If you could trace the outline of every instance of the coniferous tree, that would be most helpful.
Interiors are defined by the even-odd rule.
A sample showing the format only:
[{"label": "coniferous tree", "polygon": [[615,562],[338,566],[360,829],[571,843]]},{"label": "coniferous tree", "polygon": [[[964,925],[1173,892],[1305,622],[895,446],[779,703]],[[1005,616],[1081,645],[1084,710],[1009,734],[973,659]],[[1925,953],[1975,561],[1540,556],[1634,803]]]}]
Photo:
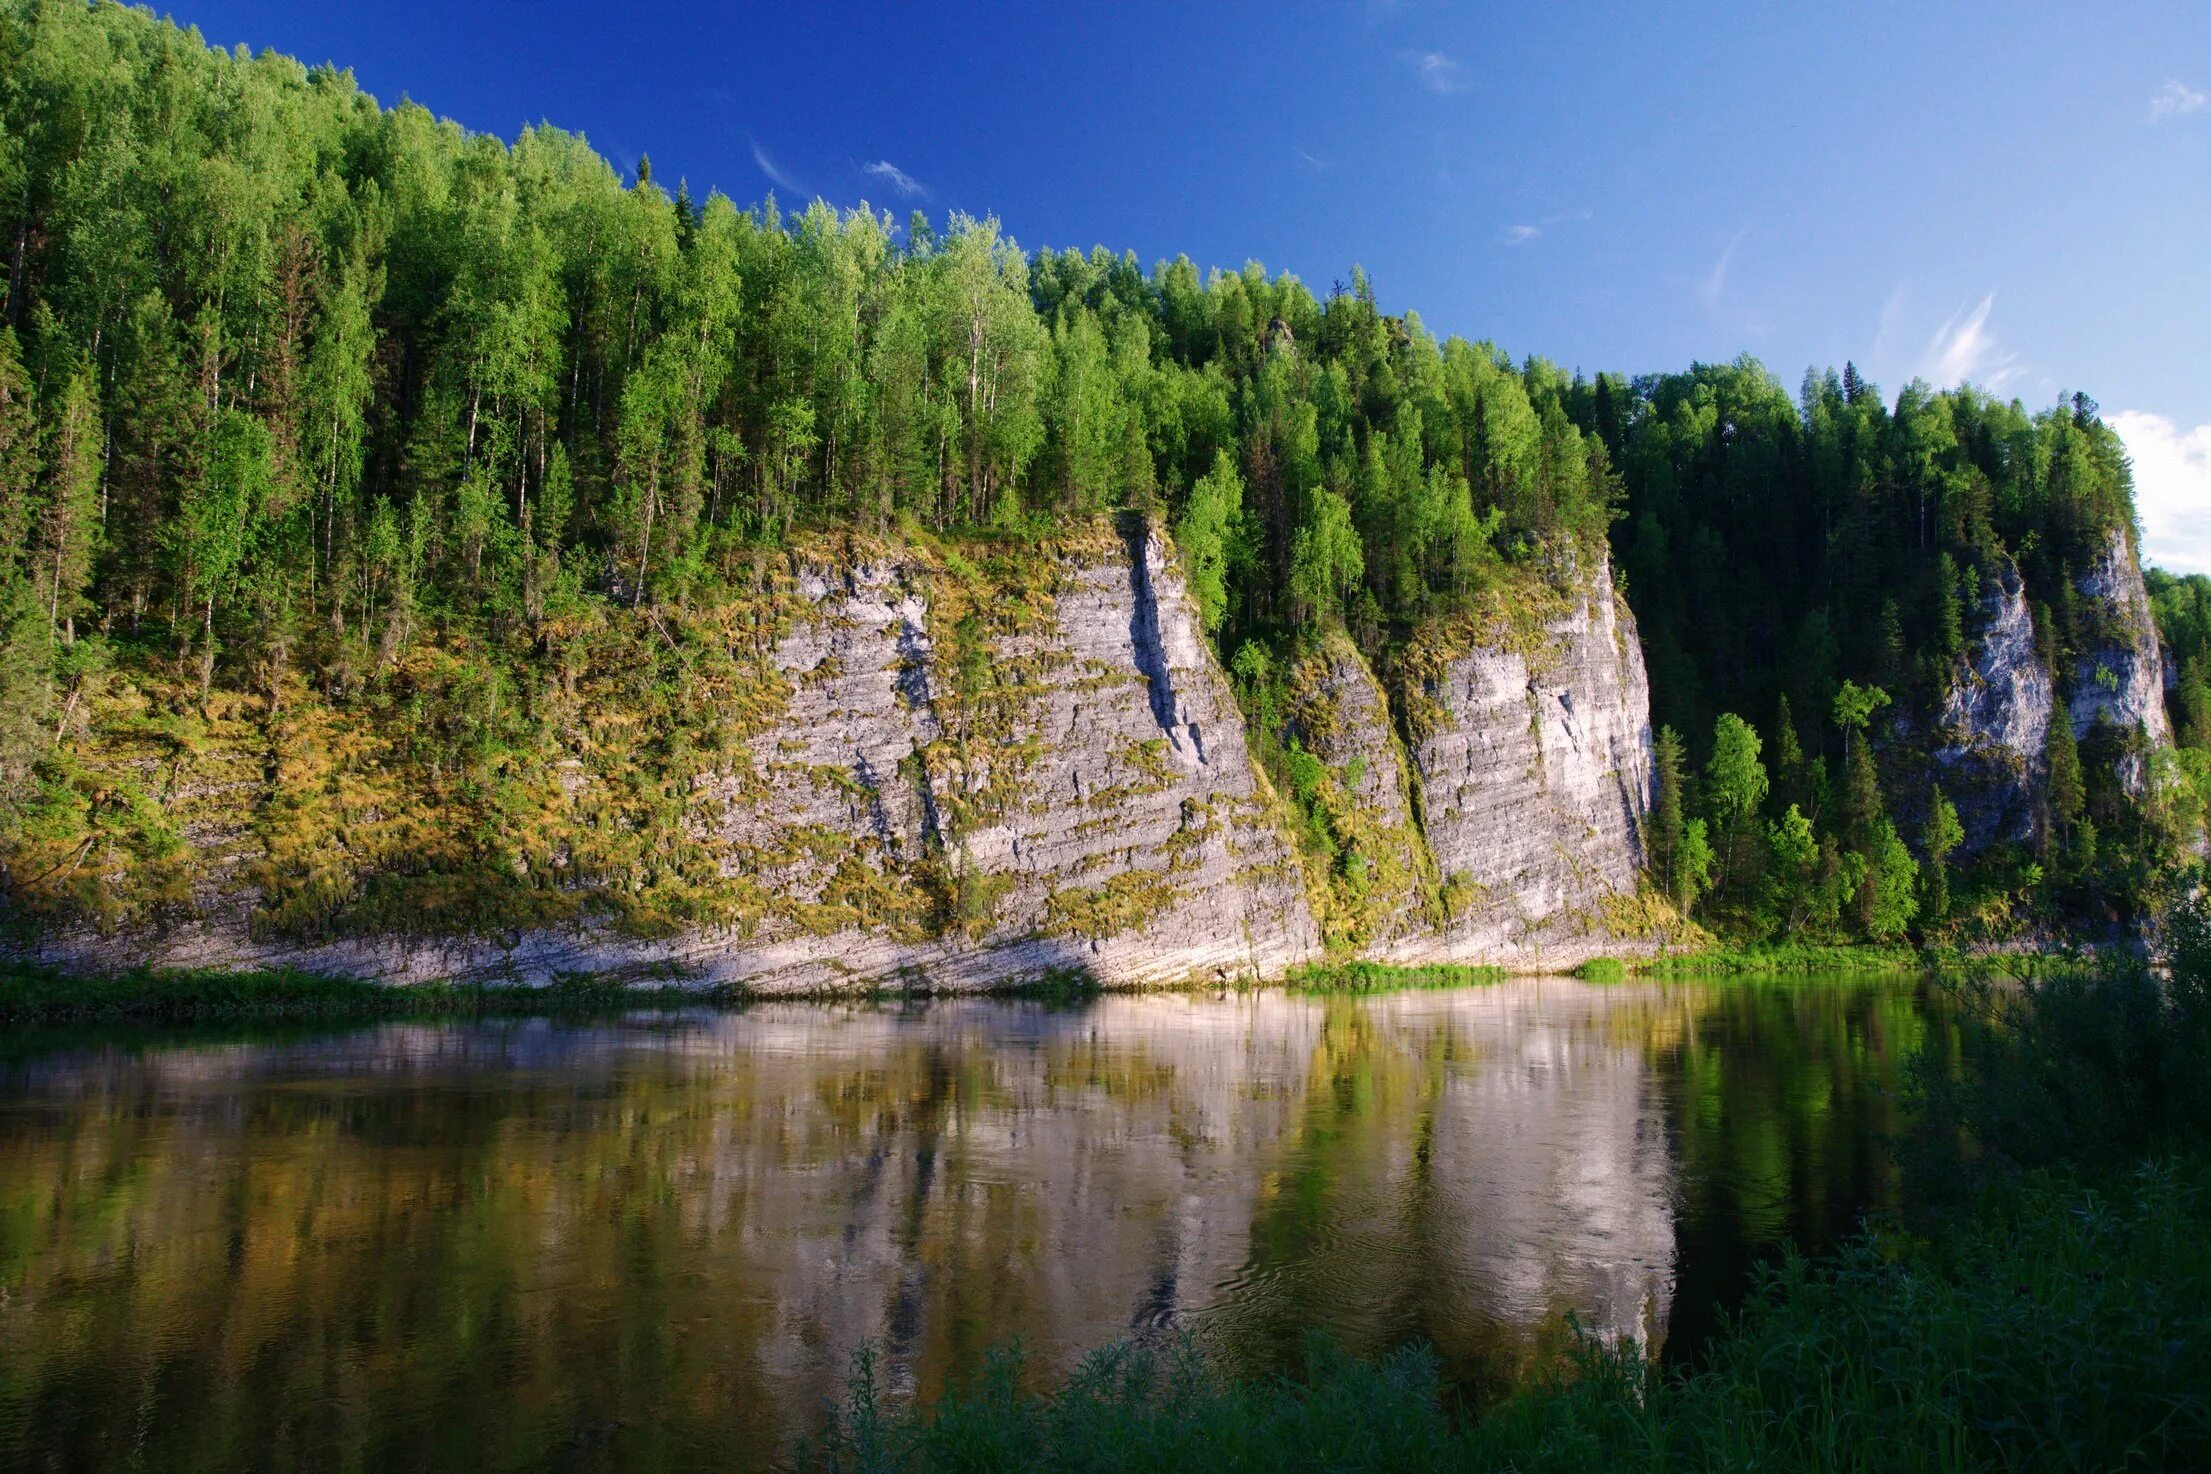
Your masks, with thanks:
[{"label": "coniferous tree", "polygon": [[2045,801],[2048,815],[2044,837],[2045,854],[2062,857],[2077,851],[2086,804],[2086,790],[2076,738],[2062,705],[2053,714],[2049,724],[2045,754]]},{"label": "coniferous tree", "polygon": [[77,619],[91,608],[87,598],[99,531],[99,413],[89,370],[74,371],[56,399],[47,425],[44,489],[34,534],[33,559],[53,639],[65,646],[75,642]]},{"label": "coniferous tree", "polygon": [[1682,858],[1686,820],[1683,790],[1686,768],[1686,755],[1679,735],[1670,727],[1660,727],[1653,750],[1654,804],[1650,821],[1649,856],[1654,875],[1685,916],[1693,898],[1685,887]]},{"label": "coniferous tree", "polygon": [[1929,923],[1940,923],[1950,911],[1949,857],[1965,839],[1964,831],[1955,807],[1938,786],[1932,792],[1922,840],[1926,863],[1924,871],[1925,885],[1922,912]]}]

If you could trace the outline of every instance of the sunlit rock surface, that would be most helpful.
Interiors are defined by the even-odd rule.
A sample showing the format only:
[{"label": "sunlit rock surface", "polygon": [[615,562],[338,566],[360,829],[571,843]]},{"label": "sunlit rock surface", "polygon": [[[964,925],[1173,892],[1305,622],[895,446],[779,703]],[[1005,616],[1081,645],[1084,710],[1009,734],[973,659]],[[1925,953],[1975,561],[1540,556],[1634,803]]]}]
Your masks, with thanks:
[{"label": "sunlit rock surface", "polygon": [[[2032,837],[2045,780],[2048,730],[2057,704],[2050,673],[2043,661],[2023,580],[2008,559],[1983,602],[1966,668],[1948,690],[1937,714],[1934,758],[1938,776],[1959,808],[1968,853],[1997,842],[2024,842]],[[2153,747],[2171,745],[2171,732],[2165,704],[2166,665],[2135,552],[2123,530],[2112,532],[2102,554],[2076,586],[2094,636],[2073,660],[2065,709],[2076,738],[2086,739],[2105,723]],[[2120,758],[2121,780],[2138,791],[2147,771],[2139,754],[2127,753]]]},{"label": "sunlit rock surface", "polygon": [[1451,662],[1434,694],[1449,714],[1413,746],[1427,839],[1445,886],[1458,894],[1436,934],[1390,949],[1393,957],[1499,962],[1539,956],[1569,959],[1619,946],[1604,926],[1606,901],[1633,895],[1642,858],[1641,825],[1651,801],[1651,733],[1647,676],[1632,617],[1602,563],[1575,597],[1571,612],[1547,627],[1548,645],[1534,654],[1477,647]]},{"label": "sunlit rock surface", "polygon": [[2040,656],[2023,580],[2008,559],[1979,610],[1978,632],[1963,676],[1951,686],[1937,718],[1936,765],[1965,830],[1968,851],[1994,842],[2026,840],[2032,833],[2053,705],[2052,683]]},{"label": "sunlit rock surface", "polygon": [[[2136,555],[2124,529],[2111,532],[2102,556],[2078,585],[2078,593],[2092,605],[2101,636],[2078,654],[2068,706],[2076,735],[2083,736],[2105,721],[2124,731],[2137,731],[2153,746],[2170,746],[2172,735],[2165,703],[2163,651]],[[2145,779],[2145,767],[2137,755],[2122,760],[2121,776],[2130,788],[2138,790]]]}]

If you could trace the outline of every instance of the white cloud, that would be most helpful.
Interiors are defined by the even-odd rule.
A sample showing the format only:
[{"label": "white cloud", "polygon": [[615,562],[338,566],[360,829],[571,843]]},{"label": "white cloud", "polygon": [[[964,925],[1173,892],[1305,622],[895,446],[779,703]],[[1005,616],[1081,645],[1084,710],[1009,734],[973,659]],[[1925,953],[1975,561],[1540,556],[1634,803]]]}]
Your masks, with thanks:
[{"label": "white cloud", "polygon": [[1993,305],[1993,291],[1971,309],[1961,309],[1942,324],[1930,340],[1918,370],[1920,376],[1939,388],[1952,387],[1970,381],[1992,391],[2025,373],[2016,356],[2004,348],[1987,326]]},{"label": "white cloud", "polygon": [[2136,503],[2142,526],[2143,557],[2174,572],[2211,574],[2211,423],[2184,430],[2167,416],[2137,411],[2123,411],[2106,417],[2124,442],[2133,465]]},{"label": "white cloud", "polygon": [[1733,256],[1750,229],[1746,223],[1731,239],[1699,288],[1699,295],[1708,310],[1717,312],[1725,290]]},{"label": "white cloud", "polygon": [[780,187],[794,192],[803,193],[802,188],[756,140],[750,144],[753,159],[756,165],[771,182]]},{"label": "white cloud", "polygon": [[2203,109],[2207,102],[2207,94],[2190,88],[2175,78],[2167,81],[2152,97],[2149,104],[2149,116],[2154,121],[2191,114]]},{"label": "white cloud", "polygon": [[1897,338],[1902,328],[1907,299],[1907,289],[1900,283],[1883,302],[1869,362],[1883,365],[1890,361],[1890,355],[1897,350]]},{"label": "white cloud", "polygon": [[901,197],[911,199],[927,199],[930,195],[928,189],[906,172],[887,160],[879,160],[861,165],[863,173],[883,180]]},{"label": "white cloud", "polygon": [[1317,172],[1324,172],[1330,167],[1328,161],[1301,147],[1294,147],[1295,154],[1302,162]]},{"label": "white cloud", "polygon": [[1458,92],[1467,85],[1465,69],[1458,61],[1439,51],[1408,51],[1401,53],[1401,60],[1413,69],[1420,85],[1432,94],[1443,95]]},{"label": "white cloud", "polygon": [[1544,230],[1538,225],[1522,223],[1510,226],[1506,232],[1505,239],[1507,244],[1516,245],[1532,242],[1542,236]]}]

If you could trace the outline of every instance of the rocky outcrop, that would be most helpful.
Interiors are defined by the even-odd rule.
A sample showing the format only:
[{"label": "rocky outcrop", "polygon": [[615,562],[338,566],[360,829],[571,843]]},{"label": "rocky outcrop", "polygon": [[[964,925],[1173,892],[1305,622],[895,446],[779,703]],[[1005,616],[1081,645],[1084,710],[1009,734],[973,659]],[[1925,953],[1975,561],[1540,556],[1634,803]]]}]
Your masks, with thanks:
[{"label": "rocky outcrop", "polygon": [[[1101,535],[1021,579],[957,573],[920,556],[805,561],[780,591],[748,743],[698,780],[683,818],[684,840],[719,863],[730,920],[648,939],[595,923],[496,937],[369,936],[301,943],[258,930],[250,889],[158,933],[49,936],[34,949],[42,960],[79,966],[287,966],[401,980],[504,977],[537,983],[574,972],[649,975],[783,992],[881,986],[962,989],[1078,971],[1121,986],[1276,975],[1319,950],[1295,861],[1245,747],[1243,722],[1164,542],[1144,529]],[[572,799],[606,780],[577,760],[566,780]]]},{"label": "rocky outcrop", "polygon": [[1408,696],[1408,705],[1425,712],[1411,748],[1428,845],[1442,880],[1443,919],[1433,933],[1394,944],[1388,954],[1402,960],[1509,961],[1538,955],[1562,959],[1618,949],[1624,940],[1607,920],[1617,901],[1634,896],[1643,856],[1641,825],[1651,803],[1651,736],[1647,677],[1632,617],[1602,564],[1564,600],[1529,624],[1528,610],[1514,612],[1519,626],[1454,652]]},{"label": "rocky outcrop", "polygon": [[[1978,638],[1937,714],[1933,757],[1939,779],[1959,810],[1968,854],[1996,843],[2023,842],[2032,837],[2044,777],[2049,726],[2058,707],[2051,674],[2040,652],[2027,593],[2018,569],[2006,560],[1980,606]],[[2171,733],[2165,705],[2165,661],[2137,558],[2124,530],[2114,530],[2091,569],[2075,583],[2080,625],[2088,631],[2071,664],[2064,710],[2076,738],[2087,739],[2102,724],[2137,734],[2150,746],[2170,745]],[[2120,780],[2137,793],[2146,778],[2146,766],[2138,753],[2120,756]]]},{"label": "rocky outcrop", "polygon": [[1301,776],[1310,791],[1294,794],[1310,805],[1336,853],[1313,867],[1324,871],[1310,888],[1325,936],[1334,946],[1361,951],[1381,950],[1430,928],[1436,917],[1435,868],[1414,809],[1411,774],[1386,692],[1355,645],[1340,631],[1329,633],[1292,671],[1285,740],[1318,761],[1321,771],[1292,774],[1293,789]]},{"label": "rocky outcrop", "polygon": [[[408,839],[375,851],[363,837],[395,813],[436,844],[456,819],[412,799],[405,770],[364,756],[341,782],[297,778],[280,709],[194,761],[226,776],[225,798],[188,819],[203,865],[192,905],[162,925],[43,935],[29,954],[63,966],[290,967],[406,981],[614,976],[739,985],[766,994],[885,988],[952,991],[1076,972],[1116,987],[1265,978],[1324,957],[1562,965],[1624,944],[1607,906],[1634,893],[1650,776],[1647,692],[1633,625],[1604,568],[1564,593],[1529,574],[1486,616],[1429,631],[1386,689],[1347,637],[1330,633],[1295,668],[1284,739],[1295,793],[1279,796],[1247,748],[1245,717],[1211,651],[1169,546],[1134,520],[1046,547],[946,554],[904,544],[819,544],[770,569],[721,624],[687,629],[690,648],[717,638],[714,747],[657,809],[625,801],[669,769],[640,766],[641,732],[673,718],[620,693],[578,699],[545,780],[509,804],[528,826],[445,850],[528,883],[553,918],[501,934],[423,919],[378,884],[442,886],[452,871],[406,870]],[[302,873],[337,904],[301,914],[268,888]],[[631,906],[615,887],[655,884],[654,870],[677,876],[672,901]],[[278,828],[301,803],[324,803],[323,829]]]},{"label": "rocky outcrop", "polygon": [[[2139,730],[2152,746],[2170,746],[2172,736],[2166,709],[2163,652],[2136,554],[2124,529],[2111,532],[2101,555],[2076,589],[2089,608],[2094,637],[2085,642],[2075,661],[2068,706],[2076,735],[2085,736],[2103,721],[2121,730]],[[2122,760],[2121,776],[2131,790],[2138,792],[2146,777],[2145,766],[2137,755]]]},{"label": "rocky outcrop", "polygon": [[1962,675],[1951,685],[1937,719],[1937,741],[1933,754],[1939,779],[1958,811],[1968,853],[1998,842],[2022,842],[2031,835],[2053,704],[2052,684],[2037,647],[2033,620],[2020,572],[2007,559],[1978,611],[1980,633]]}]

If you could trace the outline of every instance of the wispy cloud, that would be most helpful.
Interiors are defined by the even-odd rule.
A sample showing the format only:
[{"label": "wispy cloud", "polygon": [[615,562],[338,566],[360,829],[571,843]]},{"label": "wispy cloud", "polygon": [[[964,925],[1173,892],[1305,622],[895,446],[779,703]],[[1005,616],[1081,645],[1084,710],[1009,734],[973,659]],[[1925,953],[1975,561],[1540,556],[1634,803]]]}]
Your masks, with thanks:
[{"label": "wispy cloud", "polygon": [[1521,223],[1509,226],[1505,233],[1505,240],[1507,245],[1519,245],[1531,242],[1541,237],[1543,233],[1542,227],[1534,224]]},{"label": "wispy cloud", "polygon": [[2166,415],[2124,410],[2107,418],[2126,446],[2133,468],[2137,508],[2142,522],[2142,550],[2147,559],[2176,572],[2211,574],[2211,423],[2184,430]]},{"label": "wispy cloud", "polygon": [[1457,60],[1439,51],[1408,50],[1400,53],[1400,59],[1412,69],[1419,84],[1432,94],[1445,95],[1463,90],[1467,83],[1465,69]]},{"label": "wispy cloud", "polygon": [[2153,122],[2194,113],[2204,108],[2208,100],[2205,93],[2193,89],[2176,79],[2170,79],[2150,98],[2149,115]]},{"label": "wispy cloud", "polygon": [[931,193],[924,185],[894,164],[886,160],[878,160],[861,165],[862,173],[882,180],[902,198],[913,199],[927,199]]},{"label": "wispy cloud", "polygon": [[1993,304],[1993,291],[1971,309],[1961,309],[1944,322],[1931,339],[1921,362],[1920,375],[1938,387],[1951,387],[1970,381],[1993,391],[2025,372],[2014,354],[2004,348],[1988,326]]},{"label": "wispy cloud", "polygon": [[1891,355],[1898,351],[1898,335],[1902,329],[1907,297],[1906,288],[1900,284],[1885,299],[1879,316],[1870,362],[1878,366],[1890,362]]},{"label": "wispy cloud", "polygon": [[1325,172],[1330,166],[1328,161],[1314,154],[1302,147],[1293,146],[1293,150],[1297,158],[1316,172]]},{"label": "wispy cloud", "polygon": [[1712,268],[1699,286],[1699,296],[1708,310],[1717,312],[1725,293],[1733,257],[1750,230],[1747,224],[1735,233],[1723,250]]},{"label": "wispy cloud", "polygon": [[750,141],[752,157],[756,165],[771,182],[784,189],[799,193],[804,192],[802,187],[758,141]]}]

